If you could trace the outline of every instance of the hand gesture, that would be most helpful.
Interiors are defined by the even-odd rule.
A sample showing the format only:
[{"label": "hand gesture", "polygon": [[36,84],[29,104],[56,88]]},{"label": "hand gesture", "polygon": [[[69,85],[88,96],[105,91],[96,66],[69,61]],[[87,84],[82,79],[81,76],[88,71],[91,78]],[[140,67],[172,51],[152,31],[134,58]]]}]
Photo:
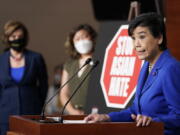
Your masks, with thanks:
[{"label": "hand gesture", "polygon": [[106,114],[91,114],[84,118],[84,120],[88,123],[92,123],[101,122],[110,121],[110,117]]},{"label": "hand gesture", "polygon": [[152,118],[151,117],[139,114],[138,115],[132,114],[131,115],[132,119],[135,120],[136,124],[137,122],[136,126],[148,126],[152,120]]}]

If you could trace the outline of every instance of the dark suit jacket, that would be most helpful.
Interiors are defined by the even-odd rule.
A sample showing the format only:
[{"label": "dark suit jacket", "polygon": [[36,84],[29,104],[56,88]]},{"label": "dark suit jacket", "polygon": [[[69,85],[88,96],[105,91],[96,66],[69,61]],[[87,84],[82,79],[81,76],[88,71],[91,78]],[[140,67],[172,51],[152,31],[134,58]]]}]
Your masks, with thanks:
[{"label": "dark suit jacket", "polygon": [[25,50],[24,54],[25,56],[25,71],[22,80],[18,83],[15,82],[12,78],[10,74],[10,64],[9,60],[10,56],[10,52],[8,51],[1,55],[0,58],[0,124],[3,124],[8,123],[8,117],[11,115],[32,114],[40,114],[43,105],[45,100],[48,87],[48,78],[47,74],[46,67],[43,57],[38,53],[29,50]]},{"label": "dark suit jacket", "polygon": [[171,56],[168,50],[165,50],[161,55],[155,64],[150,74],[148,76],[148,69],[149,63],[145,62],[142,68],[140,73],[136,91],[136,94],[133,105],[129,108],[125,110],[118,112],[113,112],[109,114],[110,117],[112,121],[133,121],[131,118],[131,114],[140,114],[152,117],[154,122],[155,121],[160,122],[164,122],[165,126],[165,135],[180,135],[180,65],[179,61],[178,61]]}]

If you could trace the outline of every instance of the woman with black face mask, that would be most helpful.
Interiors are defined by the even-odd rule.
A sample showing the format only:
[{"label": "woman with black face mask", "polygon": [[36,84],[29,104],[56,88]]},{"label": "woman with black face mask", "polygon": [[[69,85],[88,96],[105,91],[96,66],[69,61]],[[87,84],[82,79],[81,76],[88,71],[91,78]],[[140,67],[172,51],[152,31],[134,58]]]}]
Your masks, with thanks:
[{"label": "woman with black face mask", "polygon": [[8,46],[6,50],[0,57],[0,135],[5,135],[8,128],[8,119],[10,115],[29,115],[40,114],[43,105],[45,100],[48,87],[48,79],[45,62],[41,54],[26,49],[27,44],[29,38],[27,28],[21,22],[15,21],[10,21],[5,24],[4,28],[3,37],[3,43]]}]

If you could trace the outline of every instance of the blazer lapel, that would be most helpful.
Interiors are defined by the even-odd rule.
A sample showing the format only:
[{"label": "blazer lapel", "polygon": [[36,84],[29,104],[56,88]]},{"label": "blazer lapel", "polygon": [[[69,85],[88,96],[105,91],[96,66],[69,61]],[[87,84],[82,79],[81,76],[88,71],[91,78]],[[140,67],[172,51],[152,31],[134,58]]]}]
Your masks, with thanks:
[{"label": "blazer lapel", "polygon": [[16,84],[16,83],[13,79],[11,75],[11,71],[10,60],[10,51],[7,51],[5,54],[4,58],[3,59],[3,65],[1,65],[3,69],[3,75],[5,78],[5,82],[3,83],[4,87],[8,87],[7,86]]},{"label": "blazer lapel", "polygon": [[148,90],[148,89],[153,83],[157,78],[158,72],[158,68],[156,68],[154,67],[148,76],[148,77],[144,86],[141,92],[142,95],[146,90]]},{"label": "blazer lapel", "polygon": [[144,62],[144,64],[141,70],[139,77],[137,88],[136,93],[138,96],[139,97],[144,86],[148,76],[148,64],[149,66],[148,62]]},{"label": "blazer lapel", "polygon": [[28,53],[26,49],[24,52],[25,62],[25,68],[23,76],[20,82],[21,83],[23,83],[26,79],[27,73],[28,75],[29,67],[30,69],[31,58]]},{"label": "blazer lapel", "polygon": [[4,59],[4,63],[3,61],[4,65],[4,72],[7,76],[9,80],[12,80],[10,69],[10,58],[9,60],[10,56],[10,52],[8,51],[6,54],[6,55]]},{"label": "blazer lapel", "polygon": [[149,89],[149,88],[157,78],[158,77],[158,73],[160,69],[162,66],[163,65],[166,63],[166,58],[170,56],[168,55],[170,55],[168,50],[165,51],[161,54],[159,58],[155,64],[151,72],[148,77],[146,82],[141,92],[141,94],[142,94]]}]

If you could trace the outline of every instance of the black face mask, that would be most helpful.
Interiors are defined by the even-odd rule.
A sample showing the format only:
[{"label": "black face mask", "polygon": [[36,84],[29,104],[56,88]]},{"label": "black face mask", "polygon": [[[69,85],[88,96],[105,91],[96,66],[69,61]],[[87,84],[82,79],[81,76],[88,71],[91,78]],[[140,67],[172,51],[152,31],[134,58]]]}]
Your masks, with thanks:
[{"label": "black face mask", "polygon": [[22,39],[12,40],[14,41],[9,41],[10,47],[11,48],[16,51],[20,52],[23,51],[23,50],[25,46],[25,42],[24,38],[20,38]]}]

